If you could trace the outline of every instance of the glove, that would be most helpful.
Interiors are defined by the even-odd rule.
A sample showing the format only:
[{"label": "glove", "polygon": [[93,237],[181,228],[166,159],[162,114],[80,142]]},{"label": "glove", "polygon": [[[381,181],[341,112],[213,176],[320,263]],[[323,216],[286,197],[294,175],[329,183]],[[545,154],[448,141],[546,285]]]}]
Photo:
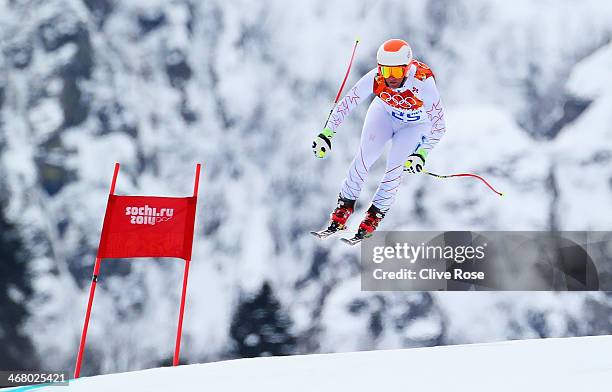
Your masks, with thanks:
[{"label": "glove", "polygon": [[315,139],[312,145],[312,149],[315,157],[320,158],[326,158],[327,152],[331,150],[331,140],[334,136],[335,132],[329,128],[326,127]]},{"label": "glove", "polygon": [[413,173],[418,173],[422,171],[425,163],[425,158],[421,155],[417,153],[412,153],[408,158],[404,165],[404,169],[402,170],[415,174]]}]

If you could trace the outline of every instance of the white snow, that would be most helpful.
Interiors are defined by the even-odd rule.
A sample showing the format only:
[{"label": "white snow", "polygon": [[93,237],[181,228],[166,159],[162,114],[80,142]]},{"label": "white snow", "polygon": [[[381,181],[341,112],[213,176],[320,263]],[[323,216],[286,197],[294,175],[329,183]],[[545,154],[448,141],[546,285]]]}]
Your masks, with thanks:
[{"label": "white snow", "polygon": [[[280,391],[329,392],[345,391],[358,392],[384,391],[523,392],[536,392],[540,391],[569,392],[581,391],[598,392],[609,391],[612,374],[612,336],[529,340],[496,343],[396,350],[246,359],[171,368],[159,368],[134,372],[82,378],[71,382],[68,388],[62,389],[74,392],[138,391],[155,392],[196,390],[205,391],[235,391],[268,392]],[[44,387],[36,390],[54,392],[58,387]]]}]

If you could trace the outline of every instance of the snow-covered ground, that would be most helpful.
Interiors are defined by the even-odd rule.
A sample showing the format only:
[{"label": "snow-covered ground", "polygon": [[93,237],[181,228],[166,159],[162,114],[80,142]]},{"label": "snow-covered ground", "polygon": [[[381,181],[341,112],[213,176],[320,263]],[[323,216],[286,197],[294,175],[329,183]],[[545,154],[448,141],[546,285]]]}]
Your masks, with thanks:
[{"label": "snow-covered ground", "polygon": [[[425,392],[443,391],[464,392],[574,392],[578,391],[609,392],[612,378],[612,336],[531,340],[399,350],[367,351],[362,352],[245,359],[171,368],[158,368],[141,371],[84,378],[71,382],[66,390],[77,392],[137,391],[156,392],[178,391],[271,392],[277,391],[332,392],[412,391]],[[42,392],[59,391],[58,386],[36,389]]]}]

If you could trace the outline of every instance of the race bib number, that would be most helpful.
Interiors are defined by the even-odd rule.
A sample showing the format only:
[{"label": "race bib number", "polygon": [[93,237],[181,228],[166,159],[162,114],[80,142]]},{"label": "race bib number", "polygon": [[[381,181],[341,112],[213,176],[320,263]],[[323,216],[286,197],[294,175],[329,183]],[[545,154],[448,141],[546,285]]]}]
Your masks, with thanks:
[{"label": "race bib number", "polygon": [[403,122],[415,122],[420,120],[421,118],[421,112],[420,110],[415,112],[406,112],[395,110],[392,111],[392,116],[397,119]]}]

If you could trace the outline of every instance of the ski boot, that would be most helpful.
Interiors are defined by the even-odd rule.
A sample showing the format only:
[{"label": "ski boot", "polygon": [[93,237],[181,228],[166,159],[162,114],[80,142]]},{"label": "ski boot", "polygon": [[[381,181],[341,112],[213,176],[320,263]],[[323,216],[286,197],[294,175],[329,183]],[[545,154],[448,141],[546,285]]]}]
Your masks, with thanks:
[{"label": "ski boot", "polygon": [[355,200],[346,199],[339,195],[336,208],[331,214],[331,219],[329,225],[326,229],[319,231],[313,231],[310,233],[320,238],[325,238],[339,231],[346,229],[346,223],[350,216],[354,210]]},{"label": "ski boot", "polygon": [[343,238],[342,240],[347,243],[351,245],[355,245],[359,243],[364,239],[372,236],[380,222],[384,217],[385,213],[373,205],[366,211],[366,216],[360,224],[357,233],[351,238]]}]

